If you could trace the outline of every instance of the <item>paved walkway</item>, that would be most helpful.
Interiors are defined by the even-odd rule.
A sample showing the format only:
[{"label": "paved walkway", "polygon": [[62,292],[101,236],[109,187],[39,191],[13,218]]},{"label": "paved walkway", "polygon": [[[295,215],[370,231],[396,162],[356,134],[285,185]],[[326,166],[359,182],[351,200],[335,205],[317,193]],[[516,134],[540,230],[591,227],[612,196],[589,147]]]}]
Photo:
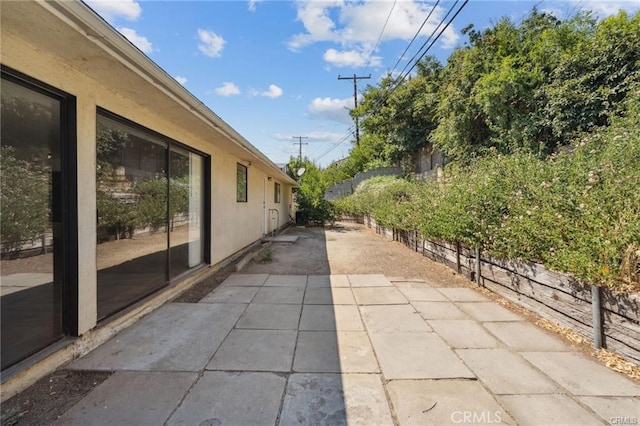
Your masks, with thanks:
[{"label": "paved walkway", "polygon": [[299,275],[235,274],[198,304],[172,303],[161,308],[83,358],[71,363],[71,369],[112,370],[116,372],[59,419],[59,424],[280,425],[355,425],[534,424],[547,425],[636,424],[640,419],[640,386],[599,364],[470,288],[436,288],[423,281],[390,280],[382,275]]}]

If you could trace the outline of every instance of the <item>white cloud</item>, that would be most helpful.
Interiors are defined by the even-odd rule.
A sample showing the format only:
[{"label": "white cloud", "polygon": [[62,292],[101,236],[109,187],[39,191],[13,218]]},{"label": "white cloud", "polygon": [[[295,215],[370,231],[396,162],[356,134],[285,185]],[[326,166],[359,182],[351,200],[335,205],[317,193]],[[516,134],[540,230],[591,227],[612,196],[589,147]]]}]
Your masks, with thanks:
[{"label": "white cloud", "polygon": [[248,5],[248,10],[252,12],[255,12],[257,3],[264,1],[265,0],[249,0]]},{"label": "white cloud", "polygon": [[586,10],[592,10],[601,17],[604,17],[618,14],[619,10],[625,10],[628,12],[634,12],[640,9],[640,0],[625,0],[620,1],[610,0],[606,1],[598,0],[588,0],[582,2],[580,5],[581,9]]},{"label": "white cloud", "polygon": [[324,53],[323,58],[326,62],[330,63],[338,67],[362,67],[367,65],[367,61],[371,66],[378,66],[381,62],[381,58],[377,56],[372,56],[370,57],[362,52],[359,52],[355,50],[342,51],[340,52],[335,49],[331,48]]},{"label": "white cloud", "polygon": [[121,27],[117,30],[132,43],[137,47],[143,52],[147,54],[153,52],[152,42],[151,44],[146,37],[137,34],[135,30],[129,28]]},{"label": "white cloud", "polygon": [[324,119],[339,122],[345,124],[352,124],[352,120],[349,114],[349,109],[353,108],[353,98],[340,99],[325,97],[327,98],[316,98],[309,104],[308,109],[311,118],[320,119]]},{"label": "white cloud", "polygon": [[230,82],[224,82],[222,86],[215,89],[214,90],[216,94],[223,96],[232,96],[241,94],[240,90],[234,83]]},{"label": "white cloud", "polygon": [[137,1],[133,0],[83,0],[87,4],[106,20],[112,22],[118,18],[122,18],[130,21],[134,21],[138,19],[142,11],[141,7]]},{"label": "white cloud", "polygon": [[268,97],[274,99],[279,97],[283,95],[283,90],[279,87],[276,85],[273,84],[269,85],[269,90],[259,93],[260,96]]},{"label": "white cloud", "polygon": [[220,57],[224,46],[226,42],[223,38],[212,31],[202,29],[198,29],[198,37],[201,43],[198,47],[201,52],[207,56],[214,57]]},{"label": "white cloud", "polygon": [[[335,64],[342,63],[352,66],[365,66],[374,49],[375,44],[388,17],[390,17],[380,43],[392,40],[410,40],[414,35],[433,6],[416,0],[398,1],[389,16],[391,2],[377,1],[354,2],[338,0],[324,2],[314,1],[296,1],[297,19],[305,26],[305,32],[294,35],[288,42],[288,47],[295,51],[317,42],[333,42],[341,46],[343,51],[341,57],[336,49],[331,49],[325,53],[325,60],[333,60]],[[434,31],[445,15],[445,9],[437,6],[421,31],[420,36],[427,37]],[[453,26],[449,26],[441,36],[439,43],[446,48],[455,46],[460,37]],[[375,66],[380,64],[380,58],[374,56],[370,63]],[[368,60],[355,60],[356,55]]]},{"label": "white cloud", "polygon": [[185,85],[187,83],[188,79],[186,77],[178,76],[174,76],[174,79],[182,85]]}]

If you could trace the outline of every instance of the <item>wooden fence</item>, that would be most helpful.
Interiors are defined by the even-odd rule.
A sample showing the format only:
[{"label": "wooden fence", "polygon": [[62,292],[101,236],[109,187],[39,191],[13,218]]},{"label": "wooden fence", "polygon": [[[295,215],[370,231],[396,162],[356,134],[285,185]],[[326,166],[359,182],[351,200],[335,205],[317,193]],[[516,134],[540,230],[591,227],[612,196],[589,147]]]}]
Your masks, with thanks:
[{"label": "wooden fence", "polygon": [[573,330],[588,338],[592,338],[596,347],[605,347],[640,365],[640,294],[617,294],[608,289],[585,284],[568,275],[546,270],[542,264],[493,258],[485,253],[480,253],[478,264],[478,251],[458,243],[429,241],[423,238],[415,231],[408,232],[388,229],[378,226],[370,216],[366,216],[360,221],[385,237],[402,243],[411,249],[433,260],[446,265],[488,289],[515,303],[522,305],[541,316]]}]

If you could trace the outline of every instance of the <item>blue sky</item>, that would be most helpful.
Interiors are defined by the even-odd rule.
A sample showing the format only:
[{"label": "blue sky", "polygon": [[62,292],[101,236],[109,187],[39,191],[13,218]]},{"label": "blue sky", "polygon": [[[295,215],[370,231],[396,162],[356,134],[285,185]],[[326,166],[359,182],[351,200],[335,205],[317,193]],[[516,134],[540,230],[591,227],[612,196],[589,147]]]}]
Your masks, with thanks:
[{"label": "blue sky", "polygon": [[[434,8],[436,1],[392,0],[351,1],[341,0],[282,1],[276,0],[176,1],[106,0],[84,0],[90,6],[156,63],[273,161],[282,164],[298,154],[297,136],[304,136],[303,155],[323,166],[347,155],[353,140],[353,125],[347,110],[353,106],[353,85],[351,80],[338,80],[338,76],[371,76],[371,80],[358,80],[359,91],[376,82],[390,71],[401,71],[453,7],[447,21],[464,2],[442,1]],[[453,49],[466,41],[460,30],[471,23],[477,29],[485,28],[505,16],[518,23],[534,6],[564,19],[582,9],[592,10],[601,17],[616,13],[621,8],[633,13],[640,9],[640,0],[614,1],[610,0],[540,1],[511,0],[497,1],[471,0],[428,52],[444,64]],[[413,44],[408,45],[430,12],[432,13]]]}]

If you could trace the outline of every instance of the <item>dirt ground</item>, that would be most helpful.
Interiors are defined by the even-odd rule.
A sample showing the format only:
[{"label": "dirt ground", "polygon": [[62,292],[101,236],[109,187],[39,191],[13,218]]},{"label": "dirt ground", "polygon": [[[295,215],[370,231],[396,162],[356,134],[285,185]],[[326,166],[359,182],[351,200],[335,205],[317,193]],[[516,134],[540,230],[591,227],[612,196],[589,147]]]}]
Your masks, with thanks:
[{"label": "dirt ground", "polygon": [[[273,243],[264,245],[241,273],[262,273],[286,275],[291,274],[317,275],[324,274],[383,274],[390,278],[420,279],[436,286],[465,287],[474,288],[507,308],[519,313],[549,332],[560,335],[566,342],[590,355],[594,355],[606,365],[611,366],[609,360],[614,356],[608,354],[603,358],[595,354],[587,341],[576,337],[575,333],[557,328],[527,310],[505,300],[485,289],[480,289],[472,282],[445,266],[432,261],[396,242],[390,241],[359,224],[349,223],[339,223],[331,227],[290,227],[285,235],[298,235],[296,243]],[[96,386],[106,380],[110,373],[78,372],[59,370],[43,378],[27,390],[3,403],[1,409],[2,425],[43,425],[50,424]],[[230,264],[193,286],[174,301],[195,303],[212,291],[235,270],[235,264]],[[628,375],[637,380],[639,368],[632,366]]]}]

